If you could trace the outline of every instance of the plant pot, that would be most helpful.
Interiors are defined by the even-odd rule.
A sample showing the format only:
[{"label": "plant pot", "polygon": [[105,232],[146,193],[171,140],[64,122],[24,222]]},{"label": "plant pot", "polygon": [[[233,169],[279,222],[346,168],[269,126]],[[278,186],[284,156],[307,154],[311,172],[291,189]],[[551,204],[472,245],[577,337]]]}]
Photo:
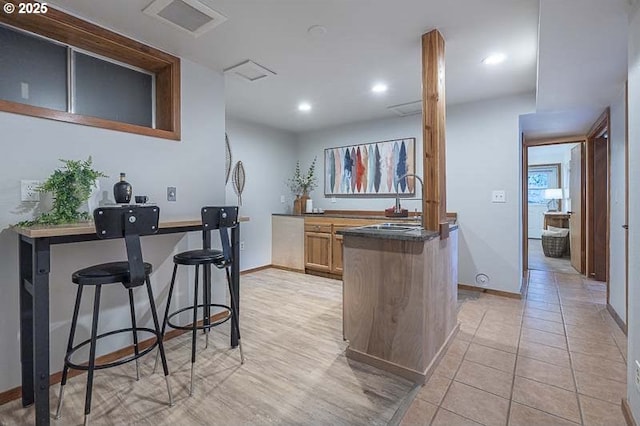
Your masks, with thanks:
[{"label": "plant pot", "polygon": [[301,215],[302,211],[301,204],[301,200],[300,196],[296,196],[296,198],[293,203],[293,214],[296,215]]}]

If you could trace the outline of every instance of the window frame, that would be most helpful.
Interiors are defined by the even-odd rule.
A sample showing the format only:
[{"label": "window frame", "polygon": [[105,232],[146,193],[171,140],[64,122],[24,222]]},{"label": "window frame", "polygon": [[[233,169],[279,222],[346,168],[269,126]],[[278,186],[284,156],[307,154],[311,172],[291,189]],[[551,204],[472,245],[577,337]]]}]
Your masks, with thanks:
[{"label": "window frame", "polygon": [[[101,27],[65,13],[50,6],[46,14],[0,14],[0,22],[18,30],[49,39],[54,43],[66,45],[81,52],[103,59],[110,60],[132,68],[155,74],[155,101],[153,107],[155,128],[148,127],[29,105],[0,99],[0,111],[20,114],[107,129],[179,141],[181,137],[180,120],[180,59],[176,57]],[[4,6],[8,1],[0,0],[0,5]]]}]

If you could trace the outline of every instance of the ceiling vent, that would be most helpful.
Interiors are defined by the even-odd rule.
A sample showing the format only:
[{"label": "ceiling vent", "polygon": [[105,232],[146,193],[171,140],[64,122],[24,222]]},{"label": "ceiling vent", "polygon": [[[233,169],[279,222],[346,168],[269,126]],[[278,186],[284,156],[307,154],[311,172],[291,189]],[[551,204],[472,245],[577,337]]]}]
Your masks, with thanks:
[{"label": "ceiling vent", "polygon": [[422,113],[422,100],[408,103],[400,104],[388,107],[389,110],[391,110],[400,116],[409,116],[418,114]]},{"label": "ceiling vent", "polygon": [[197,37],[210,30],[227,20],[225,16],[219,13],[200,2],[196,0],[155,0],[142,11],[148,15],[156,18],[174,27]]},{"label": "ceiling vent", "polygon": [[242,78],[248,81],[252,82],[268,77],[277,75],[276,73],[250,60],[248,60],[241,63],[231,67],[224,70],[224,73],[228,75],[234,75],[238,77]]}]

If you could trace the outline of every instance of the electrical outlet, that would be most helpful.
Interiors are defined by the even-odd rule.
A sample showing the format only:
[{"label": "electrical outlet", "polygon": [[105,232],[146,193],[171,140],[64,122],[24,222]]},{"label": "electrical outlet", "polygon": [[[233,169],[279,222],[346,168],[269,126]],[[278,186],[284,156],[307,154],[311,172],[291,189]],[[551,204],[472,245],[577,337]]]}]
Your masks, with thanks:
[{"label": "electrical outlet", "polygon": [[176,200],[176,187],[167,187],[167,201],[171,202],[175,202]]},{"label": "electrical outlet", "polygon": [[336,197],[331,197],[331,203],[336,203],[337,201]]},{"label": "electrical outlet", "polygon": [[35,180],[21,180],[21,202],[36,202],[40,201],[40,194],[37,188],[41,185],[41,181]]},{"label": "electrical outlet", "polygon": [[635,362],[635,386],[637,391],[640,392],[640,363],[637,359]]},{"label": "electrical outlet", "polygon": [[242,251],[245,250],[245,242],[243,241],[241,241],[239,245],[239,249]]},{"label": "electrical outlet", "polygon": [[503,190],[496,190],[492,191],[492,203],[506,203],[506,192]]}]

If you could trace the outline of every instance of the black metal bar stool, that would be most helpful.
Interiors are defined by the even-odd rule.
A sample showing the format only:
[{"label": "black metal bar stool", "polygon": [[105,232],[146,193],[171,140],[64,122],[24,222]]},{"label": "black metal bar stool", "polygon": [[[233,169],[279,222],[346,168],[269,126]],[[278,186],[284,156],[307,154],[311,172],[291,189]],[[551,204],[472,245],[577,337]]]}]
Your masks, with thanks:
[{"label": "black metal bar stool", "polygon": [[[138,358],[148,353],[157,346],[161,357],[169,398],[169,406],[173,405],[172,393],[168,377],[169,375],[155,303],[149,277],[152,270],[152,265],[143,261],[140,240],[140,236],[158,233],[159,208],[155,206],[119,206],[98,208],[93,212],[97,236],[101,239],[124,238],[127,252],[127,261],[100,264],[76,271],[72,276],[73,283],[78,284],[77,293],[63,370],[59,399],[56,412],[56,420],[60,417],[66,383],[69,369],[83,370],[88,372],[86,390],[84,423],[88,424],[90,414],[94,371],[117,366],[135,360],[137,380],[139,380]],[[101,288],[103,284],[121,283],[128,290],[132,327],[110,331],[97,335]],[[120,333],[131,333],[134,347],[134,354],[116,361],[99,365],[95,363],[96,346],[98,339]],[[73,346],[82,294],[85,286],[95,286],[91,338]],[[136,326],[133,288],[146,284],[147,292],[154,324],[154,329]],[[73,363],[72,357],[75,352],[86,345],[90,347],[88,364]],[[138,332],[152,333],[156,339],[152,345],[140,351],[138,344]]]},{"label": "black metal bar stool", "polygon": [[[190,396],[193,395],[193,379],[196,354],[196,340],[198,330],[203,330],[206,334],[205,349],[208,345],[208,337],[210,329],[231,319],[233,328],[237,331],[241,362],[244,363],[237,311],[237,296],[233,290],[230,269],[234,261],[232,249],[229,238],[229,230],[238,226],[238,206],[230,207],[202,207],[201,214],[204,234],[209,233],[217,229],[220,235],[222,250],[208,249],[193,250],[180,253],[174,256],[174,267],[168,297],[162,329],[163,337],[167,325],[175,329],[188,330],[192,331]],[[169,313],[178,265],[196,265],[195,276],[194,301],[192,305]],[[230,298],[230,306],[221,304],[211,303],[211,265],[225,270]],[[193,311],[192,323],[188,325],[180,325],[173,323],[171,319],[182,312]],[[212,322],[210,313],[212,307],[222,308],[228,315]],[[198,304],[199,276],[199,268],[203,265],[203,284],[202,293],[203,303]],[[198,325],[198,308],[202,308],[202,324]]]}]

